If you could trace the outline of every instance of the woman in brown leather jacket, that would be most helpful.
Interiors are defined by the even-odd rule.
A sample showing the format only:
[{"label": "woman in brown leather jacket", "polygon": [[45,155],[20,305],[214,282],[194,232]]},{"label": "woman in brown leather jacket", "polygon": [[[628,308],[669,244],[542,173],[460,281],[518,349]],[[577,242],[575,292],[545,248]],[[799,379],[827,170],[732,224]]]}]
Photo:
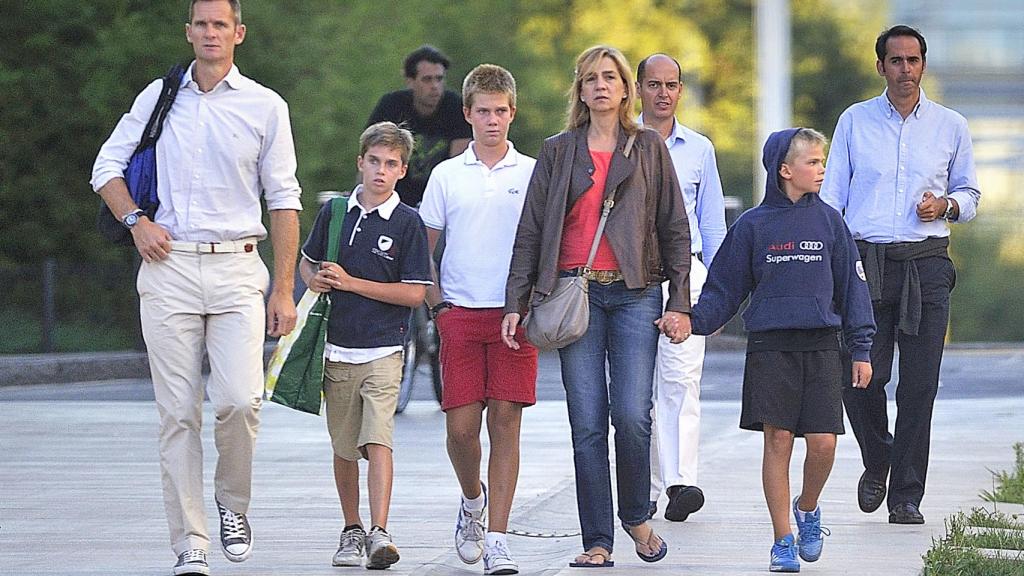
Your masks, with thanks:
[{"label": "woman in brown leather jacket", "polygon": [[[656,132],[643,129],[634,122],[635,88],[629,64],[617,49],[597,45],[578,56],[570,98],[566,131],[545,140],[530,183],[518,230],[506,290],[505,316],[501,328],[502,339],[512,348],[519,347],[513,336],[532,293],[550,294],[559,276],[588,275],[590,324],[583,338],[559,350],[573,443],[579,513],[584,551],[570,566],[610,564],[614,540],[614,523],[608,450],[609,419],[615,427],[618,517],[642,560],[653,562],[664,558],[668,545],[647,525],[650,472],[651,392],[659,331],[679,343],[689,335],[689,228],[675,172],[665,144]],[[584,270],[597,227],[605,192],[615,191],[614,202],[591,271]],[[666,277],[670,282],[668,301],[663,314],[660,282]],[[629,158],[623,152],[631,135],[636,136]]]}]

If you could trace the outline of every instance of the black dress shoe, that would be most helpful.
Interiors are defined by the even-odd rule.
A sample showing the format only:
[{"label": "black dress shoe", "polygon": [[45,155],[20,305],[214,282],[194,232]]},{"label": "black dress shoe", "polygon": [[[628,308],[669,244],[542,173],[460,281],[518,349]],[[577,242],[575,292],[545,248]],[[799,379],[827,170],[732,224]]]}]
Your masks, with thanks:
[{"label": "black dress shoe", "polygon": [[688,486],[679,485],[675,486],[671,486],[666,490],[669,500],[665,513],[665,518],[670,521],[679,522],[685,521],[689,515],[701,509],[704,504],[704,496],[702,490],[696,486]]},{"label": "black dress shoe", "polygon": [[924,524],[925,520],[915,503],[904,503],[898,504],[891,509],[889,515],[889,523],[896,524]]},{"label": "black dress shoe", "polygon": [[886,495],[886,484],[884,476],[880,479],[866,470],[861,476],[858,485],[858,503],[861,510],[866,513],[871,513],[878,509],[884,500]]}]

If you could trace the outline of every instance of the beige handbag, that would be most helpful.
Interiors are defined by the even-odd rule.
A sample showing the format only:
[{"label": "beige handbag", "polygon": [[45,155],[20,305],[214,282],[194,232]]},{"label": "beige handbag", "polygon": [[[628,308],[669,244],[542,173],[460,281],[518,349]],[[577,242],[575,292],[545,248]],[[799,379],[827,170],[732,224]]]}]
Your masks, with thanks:
[{"label": "beige handbag", "polygon": [[[547,295],[534,292],[524,324],[527,338],[535,347],[544,350],[558,349],[573,343],[585,334],[589,325],[589,312],[588,279],[610,211],[614,205],[616,187],[603,201],[602,213],[594,237],[586,265],[580,275],[558,278],[554,290]],[[635,134],[628,137],[623,154],[628,158],[635,140]]]}]

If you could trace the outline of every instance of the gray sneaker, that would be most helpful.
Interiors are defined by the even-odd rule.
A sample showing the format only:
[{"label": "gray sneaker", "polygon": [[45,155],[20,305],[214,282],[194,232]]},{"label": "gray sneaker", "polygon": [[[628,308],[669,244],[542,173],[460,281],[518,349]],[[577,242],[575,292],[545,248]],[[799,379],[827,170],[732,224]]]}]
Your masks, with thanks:
[{"label": "gray sneaker", "polygon": [[374,526],[366,538],[366,549],[367,559],[366,568],[372,570],[380,570],[385,569],[398,562],[400,558],[399,551],[392,541],[390,534],[385,530],[378,526]]},{"label": "gray sneaker", "polygon": [[232,562],[243,562],[251,556],[253,539],[251,530],[245,514],[237,513],[224,506],[219,502],[216,502],[220,518],[220,540],[225,557]]},{"label": "gray sneaker", "polygon": [[210,572],[207,561],[206,551],[201,549],[194,549],[183,552],[178,556],[178,560],[172,570],[172,576],[209,576]]},{"label": "gray sneaker", "polygon": [[467,564],[472,564],[479,562],[484,553],[485,535],[485,527],[487,512],[487,493],[486,486],[481,482],[481,489],[484,496],[484,508],[476,513],[466,508],[464,499],[460,497],[460,509],[457,516],[457,521],[455,529],[455,545],[457,554],[462,561]]},{"label": "gray sneaker", "polygon": [[355,566],[361,566],[366,544],[366,532],[360,527],[356,527],[351,529],[343,531],[340,537],[340,545],[332,560],[332,565],[336,567]]}]

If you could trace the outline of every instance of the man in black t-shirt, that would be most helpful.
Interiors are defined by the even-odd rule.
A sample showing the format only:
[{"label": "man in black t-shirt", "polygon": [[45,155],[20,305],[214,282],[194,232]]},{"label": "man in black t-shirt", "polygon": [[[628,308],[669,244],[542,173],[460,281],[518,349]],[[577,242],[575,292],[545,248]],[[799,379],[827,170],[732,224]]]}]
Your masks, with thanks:
[{"label": "man in black t-shirt", "polygon": [[409,163],[406,177],[398,182],[396,188],[402,202],[415,207],[420,203],[431,170],[442,161],[462,153],[467,147],[472,136],[471,127],[464,119],[461,96],[444,88],[445,74],[451,63],[445,55],[432,46],[424,45],[408,55],[403,63],[407,89],[389,93],[380,98],[367,123],[367,127],[382,121],[390,121],[409,129],[415,136],[415,148]]}]

